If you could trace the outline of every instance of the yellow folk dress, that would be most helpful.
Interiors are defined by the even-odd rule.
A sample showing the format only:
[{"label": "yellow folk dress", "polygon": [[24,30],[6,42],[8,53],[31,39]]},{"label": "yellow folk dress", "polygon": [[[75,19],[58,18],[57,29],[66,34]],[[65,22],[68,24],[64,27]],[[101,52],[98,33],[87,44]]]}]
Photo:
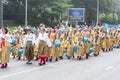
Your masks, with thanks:
[{"label": "yellow folk dress", "polygon": [[22,48],[23,48],[23,44],[21,43],[23,43],[21,39],[18,39],[17,42],[16,47],[17,45],[17,55],[20,56],[22,55],[18,54],[18,50]]},{"label": "yellow folk dress", "polygon": [[73,52],[74,42],[73,41],[69,41],[68,39],[67,44],[67,52],[69,57],[75,56],[74,55],[74,50]]},{"label": "yellow folk dress", "polygon": [[80,42],[78,42],[77,46],[78,50],[77,53],[78,57],[82,57],[84,54],[84,44],[81,40]]},{"label": "yellow folk dress", "polygon": [[115,44],[118,48],[119,44],[118,44],[120,40],[120,35],[117,35],[115,38]]},{"label": "yellow folk dress", "polygon": [[10,46],[10,42],[7,40],[11,39],[7,36],[6,37],[7,33],[3,38],[2,36],[1,49],[1,63],[4,64],[8,63],[10,59],[10,50],[9,52]]},{"label": "yellow folk dress", "polygon": [[65,47],[65,43],[62,39],[59,49],[59,57],[63,57],[63,52]]},{"label": "yellow folk dress", "polygon": [[103,36],[102,41],[102,47],[103,49],[107,49],[107,41],[108,41],[106,36]]},{"label": "yellow folk dress", "polygon": [[94,43],[95,41],[94,46],[94,53],[93,51],[94,55],[99,55],[100,49],[100,37],[97,38],[99,39],[95,39]]},{"label": "yellow folk dress", "polygon": [[53,44],[52,49],[52,53],[53,57],[59,57],[59,47],[55,47],[54,43],[59,40],[54,40],[52,42]]},{"label": "yellow folk dress", "polygon": [[89,52],[90,47],[91,43],[91,40],[89,38],[90,41],[86,43],[84,43],[84,54],[88,54]]}]

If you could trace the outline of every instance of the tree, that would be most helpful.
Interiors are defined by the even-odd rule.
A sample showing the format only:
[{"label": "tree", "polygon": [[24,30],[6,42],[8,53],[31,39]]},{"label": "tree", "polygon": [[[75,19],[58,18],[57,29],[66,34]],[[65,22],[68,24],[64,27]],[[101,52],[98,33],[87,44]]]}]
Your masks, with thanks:
[{"label": "tree", "polygon": [[[96,21],[97,17],[97,0],[28,0],[28,23],[31,25],[40,25],[38,24],[43,23],[49,26],[53,26],[52,27],[59,23],[60,19],[67,20],[68,14],[68,9],[71,8],[85,8],[85,19],[87,23],[91,23],[92,21]],[[8,2],[8,4],[5,4],[4,7],[4,19],[11,19],[15,20],[20,24],[24,24],[25,18],[24,20],[25,14],[25,0],[7,0]],[[106,15],[108,13],[117,13],[118,17],[120,15],[119,8],[120,8],[119,4],[120,0],[99,0],[100,2],[100,14],[103,13]],[[119,19],[120,21],[120,16]]]},{"label": "tree", "polygon": [[25,11],[25,7],[24,2],[26,0],[7,0],[7,4],[4,4],[4,19],[6,19],[10,20],[8,19],[13,20],[17,20],[15,21],[20,23],[18,24],[23,24],[24,22],[24,18],[25,14],[24,16]]},{"label": "tree", "polygon": [[108,14],[102,13],[101,15],[100,13],[99,20],[104,23],[117,24],[118,22],[118,15],[115,13],[106,13]]},{"label": "tree", "polygon": [[[29,17],[31,19],[28,19],[30,24],[32,23],[32,25],[36,24],[43,23],[49,26],[53,26],[52,27],[54,26],[59,22],[60,18],[65,19],[66,17],[67,12],[68,8],[72,7],[72,5],[70,3],[71,0],[51,0],[53,1],[47,0],[42,1],[44,0],[35,0],[37,1],[33,0],[29,0],[29,12],[30,10],[29,14],[30,12]],[[34,22],[33,20],[34,18]]]},{"label": "tree", "polygon": [[[75,8],[85,8],[86,12],[86,17],[85,15],[86,21],[87,23],[91,23],[92,21],[96,21],[97,17],[97,0],[72,0],[72,2]],[[113,12],[114,8],[113,10],[113,6],[117,5],[115,4],[118,3],[119,0],[99,0],[100,2],[100,13],[104,13],[107,14],[109,12]]]}]

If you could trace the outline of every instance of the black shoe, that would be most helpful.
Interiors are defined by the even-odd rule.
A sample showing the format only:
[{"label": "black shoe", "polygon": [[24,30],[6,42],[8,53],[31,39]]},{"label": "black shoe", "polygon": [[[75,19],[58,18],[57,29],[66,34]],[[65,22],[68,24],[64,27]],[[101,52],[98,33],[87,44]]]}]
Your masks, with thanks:
[{"label": "black shoe", "polygon": [[74,56],[73,54],[73,58],[74,60]]},{"label": "black shoe", "polygon": [[70,57],[67,58],[70,59]]},{"label": "black shoe", "polygon": [[40,59],[36,58],[35,61],[38,61]]},{"label": "black shoe", "polygon": [[33,63],[29,61],[25,64],[31,64]]},{"label": "black shoe", "polygon": [[82,59],[81,56],[77,59],[81,60]]},{"label": "black shoe", "polygon": [[15,59],[15,56],[13,56],[13,59]]},{"label": "black shoe", "polygon": [[58,61],[58,58],[56,58],[55,61]]},{"label": "black shoe", "polygon": [[18,60],[21,60],[21,57],[18,57]]},{"label": "black shoe", "polygon": [[47,63],[45,62],[42,64],[45,65]]},{"label": "black shoe", "polygon": [[96,54],[94,54],[94,56],[99,56]]},{"label": "black shoe", "polygon": [[37,64],[40,66],[43,64],[39,63]]},{"label": "black shoe", "polygon": [[61,57],[58,58],[63,59],[62,55]]},{"label": "black shoe", "polygon": [[48,61],[48,58],[46,58],[46,61]]}]

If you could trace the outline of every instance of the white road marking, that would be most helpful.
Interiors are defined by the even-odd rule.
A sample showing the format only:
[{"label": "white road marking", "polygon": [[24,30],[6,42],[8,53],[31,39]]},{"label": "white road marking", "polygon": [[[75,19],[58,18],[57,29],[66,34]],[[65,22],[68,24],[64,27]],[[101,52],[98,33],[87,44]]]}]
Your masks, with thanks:
[{"label": "white road marking", "polygon": [[105,69],[107,71],[113,69],[113,66],[110,66]]},{"label": "white road marking", "polygon": [[19,72],[18,72],[11,74],[3,76],[0,76],[0,79],[2,79],[10,77],[21,74],[33,71],[38,70],[46,66],[53,66],[57,64],[61,64],[62,63],[70,61],[68,60],[64,60],[66,61],[58,62],[53,64],[49,64],[44,66],[42,66],[35,68],[27,70],[26,70]]}]

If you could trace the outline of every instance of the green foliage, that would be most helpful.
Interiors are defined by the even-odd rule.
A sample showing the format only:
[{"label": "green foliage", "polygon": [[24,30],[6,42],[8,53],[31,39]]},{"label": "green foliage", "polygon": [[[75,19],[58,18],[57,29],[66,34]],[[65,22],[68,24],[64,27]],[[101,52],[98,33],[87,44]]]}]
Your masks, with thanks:
[{"label": "green foliage", "polygon": [[[60,21],[61,20],[67,20],[68,18],[68,12],[69,8],[85,8],[85,18],[86,22],[91,23],[89,22],[96,21],[97,17],[97,0],[28,0],[28,24],[31,25],[35,26],[41,24],[39,23],[43,23],[49,26],[55,27],[53,26],[57,25]],[[7,18],[8,20],[8,16],[14,20],[15,20],[21,24],[21,23],[24,24],[25,19],[25,0],[8,0],[8,4],[5,4],[4,7],[4,15],[8,15],[4,18]],[[120,10],[119,12],[120,5],[119,7],[120,0],[99,0],[100,2],[100,14],[103,13],[105,14],[100,15],[101,18],[103,22],[107,21],[108,18],[108,22],[113,23],[113,21],[110,21],[111,17],[112,14],[105,18],[103,17],[106,15],[108,15],[108,13],[115,13],[114,20],[115,18],[114,23],[118,22],[117,21],[117,17],[116,15],[120,16]],[[120,20],[120,17],[119,18]]]},{"label": "green foliage", "polygon": [[99,15],[99,20],[102,22],[106,22],[107,18],[106,19],[106,15],[107,14],[103,13]]},{"label": "green foliage", "polygon": [[36,24],[40,25],[38,24],[43,23],[49,26],[53,26],[52,27],[56,25],[57,25],[61,18],[62,19],[67,19],[67,12],[68,8],[72,7],[72,4],[69,4],[71,0],[51,0],[53,1],[47,0],[35,0],[37,1],[33,0],[29,0],[29,9],[30,13],[29,14],[29,18],[28,20],[29,24],[36,25]]},{"label": "green foliage", "polygon": [[[72,4],[73,3],[75,8],[80,8],[78,7],[83,8],[87,9],[86,10],[85,14],[86,13],[85,19],[86,17],[86,20],[88,23],[92,21],[96,21],[97,17],[97,2],[98,0],[72,0]],[[120,0],[99,0],[100,5],[100,13],[104,13],[107,14],[109,12],[113,12],[114,9],[113,8],[118,2]]]},{"label": "green foliage", "polygon": [[103,13],[101,15],[100,13],[99,20],[102,22],[106,22],[112,24],[116,24],[118,21],[118,15],[115,13],[106,13],[108,14]]}]

